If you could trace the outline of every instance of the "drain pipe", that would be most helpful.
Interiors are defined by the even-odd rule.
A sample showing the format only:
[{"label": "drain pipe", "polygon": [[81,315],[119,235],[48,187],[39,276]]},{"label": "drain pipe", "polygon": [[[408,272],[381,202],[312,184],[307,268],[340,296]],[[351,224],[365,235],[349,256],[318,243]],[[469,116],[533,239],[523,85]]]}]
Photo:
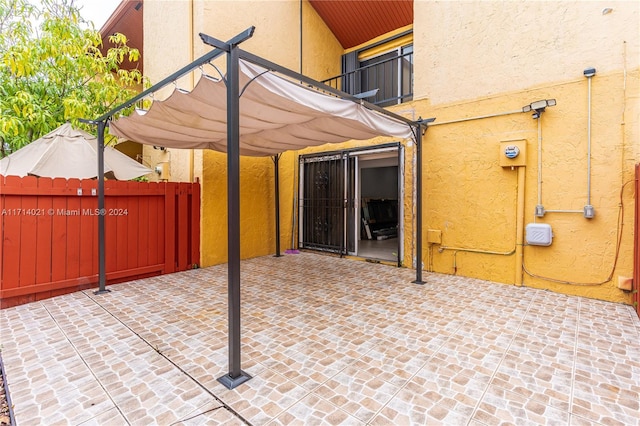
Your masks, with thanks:
[{"label": "drain pipe", "polygon": [[587,140],[587,203],[584,207],[584,217],[589,219],[595,217],[595,211],[593,205],[591,205],[591,117],[592,95],[592,90],[591,79],[596,73],[596,68],[588,68],[583,72],[588,81],[588,117]]}]

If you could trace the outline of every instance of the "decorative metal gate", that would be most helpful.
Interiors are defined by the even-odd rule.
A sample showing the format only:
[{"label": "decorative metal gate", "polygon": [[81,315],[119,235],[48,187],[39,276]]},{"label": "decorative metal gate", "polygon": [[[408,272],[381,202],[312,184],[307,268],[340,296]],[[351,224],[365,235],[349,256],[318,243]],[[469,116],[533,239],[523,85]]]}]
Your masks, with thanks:
[{"label": "decorative metal gate", "polygon": [[[299,236],[298,243],[300,248],[325,251],[342,254],[358,255],[358,240],[361,230],[361,214],[359,180],[360,157],[366,155],[394,155],[398,157],[398,165],[401,164],[401,151],[399,142],[369,147],[362,147],[319,154],[304,155],[299,158],[300,166],[299,185],[298,224]],[[402,240],[398,237],[398,248],[397,253],[401,253]],[[399,207],[396,216],[401,217]],[[400,255],[396,255],[399,264]],[[398,195],[402,192],[399,186]]]},{"label": "decorative metal gate", "polygon": [[345,227],[345,165],[342,154],[335,155],[301,158],[300,162],[304,164],[301,182],[302,189],[301,206],[302,230],[301,247],[338,253],[345,253],[344,235]]}]

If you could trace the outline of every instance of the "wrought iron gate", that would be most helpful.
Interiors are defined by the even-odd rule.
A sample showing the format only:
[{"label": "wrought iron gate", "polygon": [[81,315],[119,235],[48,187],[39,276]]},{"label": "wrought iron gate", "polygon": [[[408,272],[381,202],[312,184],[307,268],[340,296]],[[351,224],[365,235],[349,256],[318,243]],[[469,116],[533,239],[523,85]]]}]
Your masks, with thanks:
[{"label": "wrought iron gate", "polygon": [[335,155],[301,158],[300,162],[304,164],[301,182],[302,189],[301,204],[301,216],[303,223],[302,230],[301,247],[338,253],[345,253],[345,244],[344,240],[345,228],[345,165],[342,154]]},{"label": "wrought iron gate", "polygon": [[[298,243],[300,248],[356,255],[358,251],[357,244],[361,222],[361,207],[358,201],[359,193],[359,156],[397,151],[398,164],[401,164],[399,142],[369,147],[362,147],[336,152],[299,156],[300,167],[299,184],[298,224],[299,236]],[[399,247],[397,253],[401,253],[399,237]],[[399,209],[396,216],[401,217]],[[402,190],[398,188],[398,195]]]}]

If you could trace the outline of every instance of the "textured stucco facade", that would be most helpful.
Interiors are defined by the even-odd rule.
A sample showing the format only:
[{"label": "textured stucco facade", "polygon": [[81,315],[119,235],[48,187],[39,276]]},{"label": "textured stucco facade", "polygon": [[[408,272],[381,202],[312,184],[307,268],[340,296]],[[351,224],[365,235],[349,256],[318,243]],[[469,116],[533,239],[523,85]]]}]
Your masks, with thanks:
[{"label": "textured stucco facade", "polygon": [[[423,253],[415,254],[415,144],[403,140],[404,149],[404,252],[403,265],[414,265],[418,256],[429,271],[468,276],[631,304],[631,295],[617,288],[618,277],[633,275],[633,186],[633,167],[640,159],[640,6],[635,2],[460,2],[414,1],[414,100],[390,109],[409,118],[436,117],[423,137]],[[342,47],[306,1],[174,1],[146,0],[144,6],[145,72],[154,83],[210,49],[199,41],[199,31],[225,40],[254,24],[257,32],[241,48],[319,80],[340,74]],[[226,262],[226,158],[224,153],[170,150],[169,154],[145,147],[145,162],[170,161],[171,180],[202,179],[202,266]],[[241,158],[241,256],[245,258],[274,253],[274,164],[270,158]],[[390,137],[285,153],[280,160],[281,248],[290,247],[297,155],[390,142]],[[549,247],[523,244],[525,225],[532,223],[551,225],[554,240]],[[507,141],[527,147],[523,166],[502,167],[500,145]],[[521,110],[523,106],[545,99],[555,99],[558,105],[547,108],[538,120]],[[594,218],[586,219],[581,212],[588,201],[596,209]],[[429,230],[441,231],[441,243],[427,242]],[[535,217],[534,210],[540,202],[546,210],[564,210]],[[188,76],[176,84],[190,89],[194,80]],[[589,81],[582,72],[591,66],[598,71]]]},{"label": "textured stucco facade", "polygon": [[[437,117],[436,125],[429,128],[424,138],[425,229],[442,230],[442,244],[428,245],[425,261],[433,271],[477,277],[507,283],[519,282],[518,274],[525,286],[545,288],[560,292],[629,303],[630,295],[617,288],[618,278],[633,275],[633,187],[633,166],[640,158],[639,109],[640,21],[638,4],[633,2],[438,2],[416,1],[414,27],[416,115]],[[518,252],[518,191],[523,191],[523,224],[542,223],[552,225],[553,243],[547,247],[524,244],[521,259]],[[518,170],[499,166],[499,146],[501,141],[518,141],[528,148],[522,188],[518,186]],[[539,120],[533,119],[530,113],[507,114],[542,99],[556,99],[558,105],[547,108]],[[591,81],[591,99],[589,104],[589,82],[582,71],[593,67],[598,71]],[[533,214],[540,201],[546,210],[564,210],[537,217]],[[594,205],[595,217],[587,220],[581,212],[586,204]],[[498,115],[465,121],[460,119]],[[590,166],[587,153],[590,135]]]}]

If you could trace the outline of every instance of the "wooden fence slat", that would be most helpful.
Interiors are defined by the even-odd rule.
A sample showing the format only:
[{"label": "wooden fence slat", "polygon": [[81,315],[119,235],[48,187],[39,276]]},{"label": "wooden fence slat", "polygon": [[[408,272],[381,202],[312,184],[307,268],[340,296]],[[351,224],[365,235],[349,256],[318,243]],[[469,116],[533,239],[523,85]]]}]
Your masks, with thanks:
[{"label": "wooden fence slat", "polygon": [[66,227],[67,255],[65,261],[67,265],[66,272],[66,278],[69,279],[80,277],[80,243],[81,239],[80,226],[80,219],[81,207],[80,196],[77,195],[77,190],[82,187],[79,179],[69,179],[67,182],[68,187],[76,190],[75,195],[68,196],[66,210],[62,211],[57,211],[56,215],[62,216],[66,221]]},{"label": "wooden fence slat", "polygon": [[192,186],[192,191],[190,203],[190,211],[191,215],[190,220],[191,228],[189,245],[191,249],[190,263],[193,267],[194,264],[200,265],[200,191],[200,185],[198,184]]},{"label": "wooden fence slat", "polygon": [[182,183],[178,185],[177,208],[177,218],[176,227],[178,231],[176,245],[177,253],[176,257],[178,266],[177,270],[182,271],[187,269],[188,259],[188,240],[189,236],[188,227],[189,229],[188,199],[187,188],[190,184]]},{"label": "wooden fence slat", "polygon": [[[122,218],[126,224],[127,236],[127,264],[126,269],[133,269],[139,266],[138,261],[138,252],[142,250],[146,250],[146,247],[139,247],[140,242],[138,237],[139,229],[139,197],[132,197],[122,200],[123,210],[112,212],[118,215],[122,215]],[[127,182],[129,188],[133,189],[139,184],[136,182]]]},{"label": "wooden fence slat", "polygon": [[[105,215],[105,268],[107,273],[113,272],[118,270],[118,256],[117,233],[117,225],[115,216]],[[113,195],[115,188],[116,181],[105,181],[105,209],[113,208],[115,207],[114,203],[115,199]]]},{"label": "wooden fence slat", "polygon": [[96,264],[94,260],[94,248],[97,244],[97,218],[94,214],[97,207],[97,201],[95,196],[91,196],[92,189],[97,190],[97,185],[92,185],[93,181],[85,181],[81,181],[82,196],[79,197],[80,205],[80,241],[79,264],[79,277],[85,277],[95,274],[98,270],[93,266]]},{"label": "wooden fence slat", "polygon": [[[149,230],[151,226],[151,213],[149,209],[150,197],[140,197],[138,201],[138,209],[137,230],[138,250],[136,254],[138,265],[147,265],[149,261],[150,251],[157,249],[151,246],[149,240]],[[140,186],[149,186],[149,183],[140,183]]]},{"label": "wooden fence slat", "polygon": [[[20,219],[21,223],[20,244],[19,250],[20,252],[20,286],[27,286],[35,284],[36,280],[36,246],[37,242],[36,225],[36,216],[32,214],[37,208],[37,196],[33,195],[28,195],[21,198],[21,208]],[[31,176],[23,178],[22,185],[26,188],[37,188],[38,184],[38,178]]]},{"label": "wooden fence slat", "polygon": [[164,199],[165,203],[164,212],[165,217],[164,220],[165,230],[164,234],[165,240],[164,244],[165,252],[165,273],[171,273],[176,271],[176,237],[176,195],[177,183],[166,183],[165,195]]},{"label": "wooden fence slat", "polygon": [[[52,196],[48,195],[41,195],[37,197],[37,208],[36,227],[37,241],[35,249],[36,257],[36,277],[35,284],[50,282],[52,279],[51,275],[52,243],[52,215],[51,209],[53,205]],[[53,185],[53,180],[49,178],[42,178],[38,180],[38,188],[46,193]]]},{"label": "wooden fence slat", "polygon": [[[67,224],[66,217],[58,213],[67,209],[67,196],[59,196],[52,199],[52,248],[53,246],[51,264],[52,262],[51,278],[53,282],[67,279],[67,266],[66,262],[67,256]],[[57,178],[53,180],[53,187],[61,190],[67,188],[67,179]]]},{"label": "wooden fence slat", "polygon": [[149,197],[148,203],[149,203],[148,227],[149,231],[148,238],[148,262],[152,264],[159,263],[164,263],[164,222],[160,220],[159,216],[164,202],[163,198],[157,197]]},{"label": "wooden fence slat", "polygon": [[[20,286],[20,243],[21,221],[20,213],[21,211],[21,197],[17,196],[3,195],[4,203],[4,209],[2,213],[3,235],[3,246],[2,279],[2,284],[3,288],[14,288]],[[5,178],[6,187],[21,186],[21,179],[11,176]]]}]

